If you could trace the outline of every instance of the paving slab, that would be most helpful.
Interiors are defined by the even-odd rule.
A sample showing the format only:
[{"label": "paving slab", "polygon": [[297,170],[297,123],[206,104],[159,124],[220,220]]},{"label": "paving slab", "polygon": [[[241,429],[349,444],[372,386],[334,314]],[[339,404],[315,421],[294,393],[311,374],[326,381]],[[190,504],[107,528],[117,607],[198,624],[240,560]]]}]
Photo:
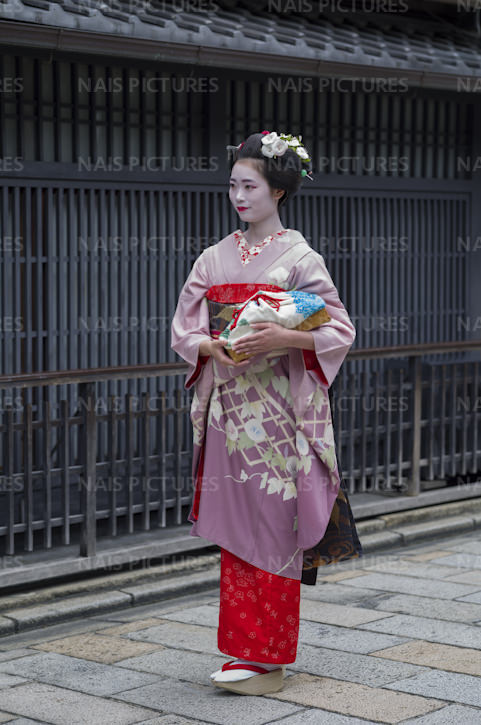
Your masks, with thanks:
[{"label": "paving slab", "polygon": [[428,606],[430,618],[452,621],[456,621],[470,623],[481,620],[481,604],[451,600],[440,599],[404,594],[394,594],[379,599],[373,604],[377,609],[386,612],[424,616]]},{"label": "paving slab", "polygon": [[289,716],[273,724],[274,725],[373,725],[373,721],[359,718],[342,715],[332,712],[327,712],[315,708],[311,709],[306,709],[294,715]]},{"label": "paving slab", "polygon": [[7,674],[0,672],[0,689],[6,688],[25,682],[26,678],[18,676],[14,676],[9,674]]},{"label": "paving slab", "polygon": [[396,635],[401,633],[406,637],[431,641],[476,649],[481,649],[481,627],[457,622],[449,622],[412,615],[395,615],[385,619],[360,625],[359,628],[371,631],[388,633]]},{"label": "paving slab", "polygon": [[[404,663],[399,667],[400,663],[377,657],[372,654],[366,655],[304,644],[298,650],[295,662],[287,665],[286,672],[300,672],[354,682],[371,686],[380,686],[398,679],[415,674],[423,670],[422,666]],[[391,647],[386,650],[380,650],[387,652],[396,648]]]},{"label": "paving slab", "polygon": [[26,647],[20,648],[16,650],[14,649],[6,651],[0,652],[0,662],[5,661],[9,661],[19,657],[32,654],[32,650]]},{"label": "paving slab", "polygon": [[426,551],[423,551],[417,554],[406,554],[402,556],[403,559],[422,562],[441,557],[446,556],[454,552],[451,546],[450,550],[445,550],[438,548],[430,549]]},{"label": "paving slab", "polygon": [[324,577],[322,576],[338,573],[343,573],[354,572],[358,569],[362,569],[364,562],[374,556],[379,556],[379,552],[375,553],[371,552],[364,554],[364,557],[357,557],[337,562],[332,562],[326,565],[320,565],[318,572],[318,577]]},{"label": "paving slab", "polygon": [[[383,593],[378,590],[373,588],[369,589],[363,586],[352,587],[347,585],[345,579],[337,583],[317,583],[315,586],[301,585],[301,601],[307,599],[324,602],[347,604],[359,603],[365,600],[371,600],[375,597],[381,597]],[[361,577],[356,577],[356,579],[361,579]],[[363,575],[364,578],[368,575]]]},{"label": "paving slab", "polygon": [[209,674],[221,668],[229,657],[224,654],[214,655],[168,648],[164,648],[150,654],[129,658],[116,663],[116,667],[124,667],[128,669],[169,677],[205,685],[211,685]]},{"label": "paving slab", "polygon": [[69,656],[49,652],[35,654],[31,656],[15,660],[9,663],[0,663],[0,671],[48,684],[53,684],[93,695],[111,695],[126,689],[144,684],[149,684],[159,679],[153,675],[132,671],[110,665],[106,665]]},{"label": "paving slab", "polygon": [[[458,569],[481,569],[481,555],[464,551],[459,553],[442,558],[443,565],[457,568]],[[441,560],[435,558],[431,563],[436,564]],[[462,574],[462,571],[458,572]]]},{"label": "paving slab", "polygon": [[105,664],[111,664],[129,657],[133,657],[151,652],[162,647],[162,645],[132,641],[127,638],[118,636],[109,636],[93,633],[85,633],[33,645],[33,649],[66,655]]},{"label": "paving slab", "polygon": [[473,585],[459,584],[436,580],[427,580],[422,578],[391,574],[372,573],[359,577],[344,580],[339,586],[347,588],[352,588],[361,587],[365,589],[370,589],[405,593],[410,594],[416,594],[427,597],[435,597],[445,599],[452,599],[471,594],[479,590],[479,586]]},{"label": "paving slab", "polygon": [[458,705],[449,705],[441,709],[419,718],[403,721],[403,725],[452,725],[457,722],[460,725],[481,725],[481,711],[468,706]]},{"label": "paving slab", "polygon": [[390,646],[408,641],[406,637],[389,634],[383,634],[322,624],[315,622],[301,620],[299,630],[299,645],[305,643],[316,645],[323,647],[366,654]]},{"label": "paving slab", "polygon": [[445,579],[448,581],[463,583],[475,585],[481,585],[481,570],[477,569],[469,569],[462,573],[453,574]]},{"label": "paving slab", "polygon": [[137,688],[116,696],[119,700],[188,716],[195,714],[197,718],[221,725],[239,725],[239,721],[253,725],[265,725],[301,710],[297,704],[285,702],[276,702],[266,696],[251,696],[245,697],[211,686],[204,686],[192,683],[180,682],[172,678],[164,677],[158,683]]},{"label": "paving slab", "polygon": [[203,626],[217,627],[219,620],[219,605],[206,605],[181,609],[177,609],[176,611],[162,615],[162,620],[168,620],[196,624]]},{"label": "paving slab", "polygon": [[445,702],[441,700],[413,695],[409,698],[403,697],[391,697],[388,690],[384,688],[375,688],[355,683],[345,682],[324,677],[316,677],[306,674],[299,674],[286,679],[283,690],[269,695],[269,699],[281,699],[346,715],[350,715],[384,723],[398,723],[410,717],[421,715],[444,706]]},{"label": "paving slab", "polygon": [[132,639],[140,641],[158,643],[178,649],[183,649],[214,654],[220,654],[217,645],[217,628],[213,628],[202,626],[170,621],[165,620],[165,623],[137,632],[128,633],[126,636]]},{"label": "paving slab", "polygon": [[12,714],[1,712],[0,713],[0,723],[7,722],[7,721],[12,722]]},{"label": "paving slab", "polygon": [[464,539],[462,543],[461,542],[455,543],[448,547],[454,552],[469,553],[481,556],[481,540]]},{"label": "paving slab", "polygon": [[140,723],[136,723],[136,725],[209,725],[208,721],[201,721],[196,718],[195,721],[193,719],[189,719],[173,714],[169,714],[167,715],[163,715],[147,721],[143,721]]},{"label": "paving slab", "polygon": [[156,711],[128,703],[94,696],[52,685],[37,682],[26,684],[0,691],[0,710],[32,718],[36,721],[45,721],[52,725],[111,725],[133,725],[144,719],[152,718],[158,714]]},{"label": "paving slab", "polygon": [[346,627],[355,627],[360,624],[379,619],[389,616],[385,613],[377,610],[325,602],[321,603],[314,600],[301,600],[300,605],[300,615],[301,619],[314,621]]},{"label": "paving slab", "polygon": [[477,676],[481,676],[481,651],[470,648],[459,647],[420,640],[416,640],[375,652],[375,656],[381,658],[385,657],[393,660],[411,663],[444,670],[458,672]]},{"label": "paving slab", "polygon": [[481,678],[468,675],[437,670],[428,670],[408,678],[399,680],[385,686],[385,688],[432,697],[456,702],[481,707]]},{"label": "paving slab", "polygon": [[345,572],[342,571],[323,576],[318,575],[318,581],[327,582],[332,582],[341,581],[344,579],[362,575],[363,571],[349,571]]},{"label": "paving slab", "polygon": [[472,594],[462,596],[457,598],[456,601],[467,602],[476,603],[481,604],[481,591],[479,591]]},{"label": "paving slab", "polygon": [[[404,560],[400,558],[396,559],[391,559],[384,562],[372,565],[365,565],[364,571],[373,571],[386,573],[403,574],[412,577],[419,577],[429,579],[443,579],[453,575],[453,567],[448,565],[444,566],[432,562],[428,563]],[[459,574],[465,573],[470,570],[466,568],[457,570]],[[439,557],[436,561],[443,561]]]},{"label": "paving slab", "polygon": [[111,636],[116,637],[130,632],[137,631],[160,624],[163,620],[159,617],[150,617],[145,619],[140,619],[137,621],[132,621],[121,624],[116,624],[96,630],[96,634],[101,634],[105,636]]},{"label": "paving slab", "polygon": [[[22,718],[24,717],[12,719],[12,714],[8,715],[8,725],[50,725],[46,721],[35,720],[28,718]],[[0,722],[7,722],[7,721],[2,719],[2,715],[0,713]]]}]

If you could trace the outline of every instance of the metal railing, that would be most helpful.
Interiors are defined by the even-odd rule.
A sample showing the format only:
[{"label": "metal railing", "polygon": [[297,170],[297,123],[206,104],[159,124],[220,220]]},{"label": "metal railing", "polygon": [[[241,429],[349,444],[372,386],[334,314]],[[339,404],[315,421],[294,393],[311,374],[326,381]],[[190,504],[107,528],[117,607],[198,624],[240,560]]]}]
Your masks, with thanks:
[{"label": "metal railing", "polygon": [[[192,440],[189,422],[190,394],[177,386],[171,395],[164,390],[155,398],[149,393],[125,395],[123,410],[113,395],[106,410],[97,410],[96,382],[179,376],[187,372],[187,364],[159,364],[0,376],[0,391],[78,383],[77,410],[70,416],[67,401],[61,401],[57,417],[46,399],[35,420],[30,402],[18,409],[4,408],[0,422],[0,459],[2,463],[0,494],[0,538],[6,555],[15,554],[21,534],[25,551],[71,544],[71,528],[79,525],[80,556],[94,556],[99,534],[114,536],[185,524],[192,497],[191,462]],[[329,392],[343,475],[352,493],[360,491],[399,491],[411,496],[419,494],[422,480],[481,473],[481,380],[479,360],[423,365],[422,357],[481,350],[481,341],[470,341],[351,350]],[[386,370],[360,371],[363,360],[383,359]],[[108,455],[99,455],[99,429],[107,427]],[[22,470],[15,470],[13,450],[22,446]],[[397,401],[397,410],[392,410],[392,401]],[[388,366],[393,359],[398,367]]]},{"label": "metal railing", "polygon": [[[434,357],[481,350],[481,341],[451,342],[359,349],[350,352],[333,386],[331,401],[342,470],[351,492],[396,492],[416,497],[421,491],[421,481],[443,481],[447,478],[458,482],[469,477],[481,477],[481,360],[435,361]],[[383,370],[355,371],[355,361],[383,360]]]}]

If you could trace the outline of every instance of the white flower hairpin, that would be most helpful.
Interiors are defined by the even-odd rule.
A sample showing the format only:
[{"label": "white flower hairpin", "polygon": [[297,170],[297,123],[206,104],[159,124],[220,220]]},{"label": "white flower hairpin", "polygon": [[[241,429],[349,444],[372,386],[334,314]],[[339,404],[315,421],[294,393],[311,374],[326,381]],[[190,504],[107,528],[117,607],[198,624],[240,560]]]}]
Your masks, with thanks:
[{"label": "white flower hairpin", "polygon": [[[302,136],[297,137],[290,134],[278,134],[274,130],[273,132],[263,131],[261,142],[261,151],[263,155],[269,158],[281,156],[290,148],[295,151],[302,161],[307,163],[311,161],[309,154],[301,142]],[[245,142],[241,142],[239,145],[235,146],[230,145],[226,146],[227,149],[234,152],[241,149]],[[307,171],[305,168],[300,171],[302,177],[308,177],[312,182],[312,171]]]},{"label": "white flower hairpin", "polygon": [[[264,131],[263,134],[261,151],[266,157],[270,158],[284,155],[289,148],[296,152],[303,162],[310,162],[310,156],[301,142],[302,136],[297,137],[290,134],[284,134],[282,133],[278,135],[276,131],[270,132]],[[312,180],[312,172],[302,169],[300,176],[307,177]]]}]

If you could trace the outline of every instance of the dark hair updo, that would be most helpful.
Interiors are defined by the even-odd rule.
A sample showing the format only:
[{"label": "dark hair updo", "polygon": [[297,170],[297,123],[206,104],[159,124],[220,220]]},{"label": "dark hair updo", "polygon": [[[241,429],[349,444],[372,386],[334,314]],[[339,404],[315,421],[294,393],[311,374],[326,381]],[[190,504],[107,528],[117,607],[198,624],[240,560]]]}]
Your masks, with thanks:
[{"label": "dark hair updo", "polygon": [[230,146],[232,153],[230,157],[230,172],[236,162],[246,159],[254,161],[254,167],[261,173],[268,183],[271,189],[281,189],[285,192],[278,202],[278,207],[285,203],[287,199],[298,191],[303,178],[301,170],[311,171],[311,162],[303,161],[300,157],[292,148],[288,148],[283,155],[272,157],[265,156],[262,152],[262,143],[263,133],[253,133],[241,144],[240,148]]}]

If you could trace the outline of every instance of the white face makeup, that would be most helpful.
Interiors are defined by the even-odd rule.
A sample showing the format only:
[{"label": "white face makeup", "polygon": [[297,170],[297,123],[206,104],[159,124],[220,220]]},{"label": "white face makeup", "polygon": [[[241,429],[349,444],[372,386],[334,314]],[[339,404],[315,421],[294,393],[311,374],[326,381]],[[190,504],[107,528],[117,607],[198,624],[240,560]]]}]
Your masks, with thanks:
[{"label": "white face makeup", "polygon": [[257,223],[270,217],[277,212],[278,205],[277,201],[285,192],[271,189],[267,181],[254,167],[247,158],[236,162],[232,168],[229,194],[230,200],[240,217],[243,221]]}]

